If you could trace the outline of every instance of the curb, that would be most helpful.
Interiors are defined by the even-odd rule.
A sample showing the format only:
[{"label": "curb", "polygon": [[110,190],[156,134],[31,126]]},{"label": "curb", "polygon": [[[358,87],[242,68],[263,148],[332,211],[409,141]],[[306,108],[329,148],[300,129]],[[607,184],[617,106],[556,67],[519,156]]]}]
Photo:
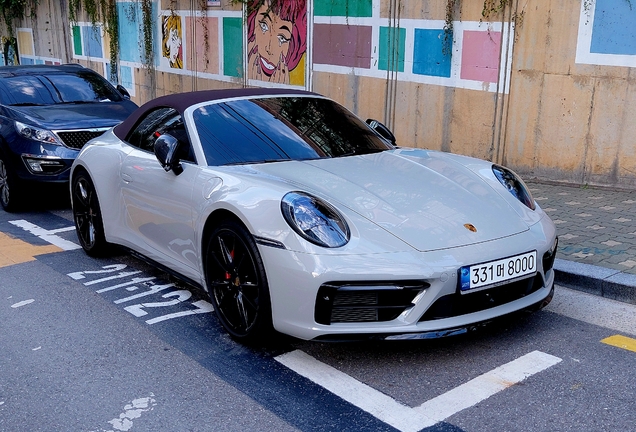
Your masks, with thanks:
[{"label": "curb", "polygon": [[570,261],[556,258],[554,266],[555,272],[555,284],[576,290],[618,301],[636,305],[636,275],[625,273],[618,270],[587,264]]}]

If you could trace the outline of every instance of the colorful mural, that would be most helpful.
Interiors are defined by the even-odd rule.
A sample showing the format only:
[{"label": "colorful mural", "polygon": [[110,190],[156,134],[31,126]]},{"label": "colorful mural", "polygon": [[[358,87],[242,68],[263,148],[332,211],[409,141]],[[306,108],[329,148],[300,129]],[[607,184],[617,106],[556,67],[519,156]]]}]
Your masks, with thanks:
[{"label": "colorful mural", "polygon": [[[448,36],[443,28],[445,22],[438,20],[400,19],[398,26],[387,26],[389,20],[380,16],[379,1],[358,0],[356,11],[360,11],[361,17],[333,15],[321,15],[327,13],[340,13],[340,7],[328,0],[315,2],[313,34],[313,71],[386,78],[388,72],[396,72],[398,80],[486,91],[501,91],[496,84],[510,75],[510,61],[512,57],[512,44],[507,44],[508,50],[501,53],[502,41],[515,36],[510,27],[497,23],[488,23],[469,21],[454,22],[454,31]],[[506,83],[503,91],[509,91]]]},{"label": "colorful mural", "polygon": [[279,0],[272,4],[270,0],[254,0],[248,8],[247,29],[247,77],[251,80],[265,81],[280,84],[305,85],[304,57],[306,53],[307,29],[307,5],[305,0]]},{"label": "colorful mural", "polygon": [[183,42],[181,17],[175,14],[162,17],[162,57],[168,60],[169,68],[183,69]]},{"label": "colorful mural", "polygon": [[[157,10],[159,3],[153,3],[153,15],[157,20],[154,49],[155,68],[160,71],[224,81],[241,81],[254,86],[292,86],[310,89],[308,66],[308,37],[312,38],[312,71],[340,74],[351,74],[386,79],[389,73],[397,80],[487,91],[502,91],[497,83],[509,76],[512,44],[504,44],[510,49],[501,55],[503,42],[514,36],[510,27],[500,24],[465,21],[455,22],[453,34],[446,34],[441,20],[401,19],[394,22],[382,16],[381,0],[350,0],[343,2],[332,0],[251,0],[244,11],[212,9],[204,11],[176,10]],[[120,68],[142,68],[144,60],[141,27],[142,13],[138,2],[117,2],[120,19]],[[107,36],[100,27],[78,22],[73,28],[74,58],[109,61]],[[308,6],[313,4],[313,26],[308,28]],[[121,71],[128,76],[130,71]]]},{"label": "colorful mural", "polygon": [[613,66],[636,67],[636,14],[636,8],[631,1],[623,0],[590,0],[582,2],[579,23],[579,29],[577,42],[576,63]]}]

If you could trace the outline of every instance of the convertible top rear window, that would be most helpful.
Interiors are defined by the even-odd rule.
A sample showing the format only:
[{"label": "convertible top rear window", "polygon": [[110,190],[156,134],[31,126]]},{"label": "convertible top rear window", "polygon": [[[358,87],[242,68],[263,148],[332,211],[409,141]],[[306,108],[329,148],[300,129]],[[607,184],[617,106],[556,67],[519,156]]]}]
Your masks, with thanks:
[{"label": "convertible top rear window", "polygon": [[359,154],[365,154],[386,150],[391,147],[370,129],[367,125],[350,112],[334,102],[326,99],[311,97],[278,97],[243,100],[236,100],[203,106],[194,111],[193,118],[209,165],[220,165],[328,158]]}]

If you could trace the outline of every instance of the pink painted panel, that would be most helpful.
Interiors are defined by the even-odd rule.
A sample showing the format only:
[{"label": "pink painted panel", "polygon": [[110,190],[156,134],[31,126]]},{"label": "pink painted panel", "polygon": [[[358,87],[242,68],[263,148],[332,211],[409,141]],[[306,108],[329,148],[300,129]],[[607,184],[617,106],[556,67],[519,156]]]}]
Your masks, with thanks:
[{"label": "pink painted panel", "polygon": [[463,32],[462,60],[460,76],[463,79],[495,83],[498,81],[500,60],[499,60],[501,41],[501,32],[487,31],[467,31]]},{"label": "pink painted panel", "polygon": [[[186,65],[188,69],[200,72],[219,74],[219,50],[218,29],[219,23],[217,17],[186,17],[186,22],[185,39],[187,42],[187,55],[188,61]],[[207,52],[207,56],[205,55],[206,51],[205,41],[206,37],[208,41]]]},{"label": "pink painted panel", "polygon": [[314,63],[343,66],[364,68],[369,69],[371,65],[371,51],[372,27],[368,26],[345,25],[333,24],[314,24],[314,30],[313,59]]}]

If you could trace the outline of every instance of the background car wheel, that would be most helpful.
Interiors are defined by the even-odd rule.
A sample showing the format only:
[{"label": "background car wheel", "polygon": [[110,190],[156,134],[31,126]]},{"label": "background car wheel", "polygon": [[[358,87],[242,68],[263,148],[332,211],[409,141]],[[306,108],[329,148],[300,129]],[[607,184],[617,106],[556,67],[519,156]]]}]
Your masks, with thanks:
[{"label": "background car wheel", "polygon": [[73,177],[72,184],[72,206],[76,230],[77,235],[81,245],[87,254],[91,256],[101,256],[107,253],[110,248],[110,244],[106,242],[104,232],[103,224],[100,207],[94,185],[88,174],[84,172],[80,172]]},{"label": "background car wheel", "polygon": [[208,237],[206,260],[206,279],[209,293],[218,317],[223,326],[232,337],[244,343],[265,342],[272,332],[271,309],[268,284],[262,260],[252,236],[242,225],[234,221],[228,220],[218,225]]},{"label": "background car wheel", "polygon": [[20,195],[18,184],[13,173],[7,165],[6,165],[4,157],[0,154],[0,204],[6,212],[13,212],[17,210],[19,206],[19,193]]}]

